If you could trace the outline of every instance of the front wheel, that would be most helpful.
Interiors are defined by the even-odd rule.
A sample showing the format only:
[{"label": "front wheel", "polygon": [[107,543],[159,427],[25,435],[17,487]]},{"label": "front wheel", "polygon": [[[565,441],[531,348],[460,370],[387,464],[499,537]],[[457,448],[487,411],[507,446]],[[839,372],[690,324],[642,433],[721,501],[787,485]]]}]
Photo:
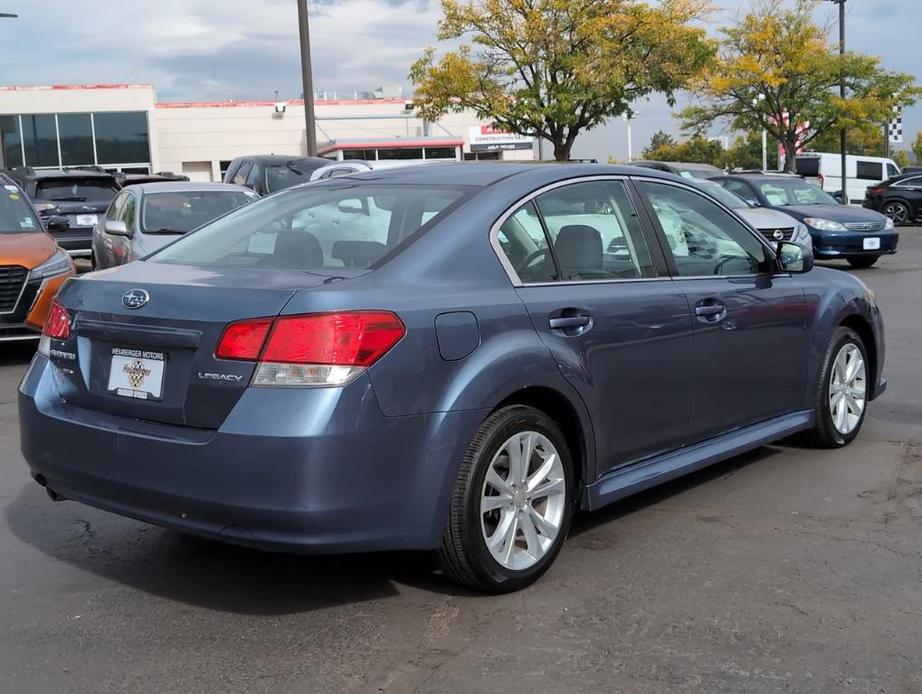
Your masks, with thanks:
[{"label": "front wheel", "polygon": [[435,556],[444,573],[456,581],[478,589],[498,593],[511,592],[525,587],[539,578],[555,559],[569,530],[576,499],[571,456],[564,437],[555,422],[539,410],[524,406],[510,406],[494,412],[485,420],[471,442],[459,472],[441,545]]},{"label": "front wheel", "polygon": [[833,336],[826,353],[814,401],[815,427],[808,435],[812,442],[819,447],[834,448],[848,445],[858,434],[865,418],[869,391],[869,365],[864,344],[859,336],[850,328],[840,327]]},{"label": "front wheel", "polygon": [[872,255],[870,256],[860,256],[852,257],[847,259],[850,265],[854,268],[867,268],[873,266],[878,260],[880,256],[878,255]]}]

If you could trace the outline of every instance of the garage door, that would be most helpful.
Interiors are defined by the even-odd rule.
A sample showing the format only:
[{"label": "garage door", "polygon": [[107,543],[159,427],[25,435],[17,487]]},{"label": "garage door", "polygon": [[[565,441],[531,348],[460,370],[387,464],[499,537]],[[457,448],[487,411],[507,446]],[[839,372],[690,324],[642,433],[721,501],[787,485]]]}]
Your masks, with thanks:
[{"label": "garage door", "polygon": [[195,161],[191,162],[182,162],[182,173],[189,177],[190,181],[203,182],[209,182],[213,181],[211,161]]}]

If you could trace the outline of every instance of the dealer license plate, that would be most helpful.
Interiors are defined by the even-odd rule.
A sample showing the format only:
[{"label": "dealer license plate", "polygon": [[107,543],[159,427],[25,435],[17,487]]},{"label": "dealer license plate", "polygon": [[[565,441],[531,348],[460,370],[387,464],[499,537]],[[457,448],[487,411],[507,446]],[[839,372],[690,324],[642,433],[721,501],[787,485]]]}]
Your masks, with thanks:
[{"label": "dealer license plate", "polygon": [[879,250],[881,246],[880,238],[876,237],[870,238],[863,238],[863,250]]},{"label": "dealer license plate", "polygon": [[165,353],[145,350],[113,347],[108,385],[107,389],[117,395],[139,399],[161,399],[165,364]]},{"label": "dealer license plate", "polygon": [[98,219],[98,215],[94,214],[80,214],[76,216],[76,222],[77,226],[96,226]]}]

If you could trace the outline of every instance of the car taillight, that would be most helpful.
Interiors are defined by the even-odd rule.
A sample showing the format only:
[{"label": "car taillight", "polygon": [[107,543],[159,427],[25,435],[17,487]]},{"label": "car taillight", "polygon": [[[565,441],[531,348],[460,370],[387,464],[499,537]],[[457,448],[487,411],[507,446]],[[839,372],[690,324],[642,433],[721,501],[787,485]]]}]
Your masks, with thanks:
[{"label": "car taillight", "polygon": [[49,356],[50,350],[51,339],[65,340],[70,337],[70,317],[66,309],[56,299],[53,300],[42,332],[42,336],[39,343],[38,352],[44,356]]},{"label": "car taillight", "polygon": [[252,386],[328,386],[343,385],[387,353],[406,333],[404,325],[394,313],[383,311],[351,311],[347,312],[287,316],[231,324],[226,330],[215,353],[218,358],[254,360],[259,362],[252,380]]},{"label": "car taillight", "polygon": [[879,195],[883,193],[884,189],[880,187],[871,187],[866,190],[867,195]]},{"label": "car taillight", "polygon": [[215,354],[217,358],[225,359],[255,361],[259,356],[273,322],[272,318],[264,318],[234,323],[228,326],[221,337]]}]

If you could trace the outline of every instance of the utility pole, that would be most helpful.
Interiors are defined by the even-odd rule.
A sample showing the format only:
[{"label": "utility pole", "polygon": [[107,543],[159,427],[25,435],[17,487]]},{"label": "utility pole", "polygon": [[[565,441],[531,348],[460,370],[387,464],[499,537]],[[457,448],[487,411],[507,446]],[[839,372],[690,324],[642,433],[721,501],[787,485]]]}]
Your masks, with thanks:
[{"label": "utility pole", "polygon": [[304,107],[307,156],[317,156],[317,144],[315,127],[314,106],[309,31],[307,0],[297,0],[298,6],[301,62],[302,84]]}]

